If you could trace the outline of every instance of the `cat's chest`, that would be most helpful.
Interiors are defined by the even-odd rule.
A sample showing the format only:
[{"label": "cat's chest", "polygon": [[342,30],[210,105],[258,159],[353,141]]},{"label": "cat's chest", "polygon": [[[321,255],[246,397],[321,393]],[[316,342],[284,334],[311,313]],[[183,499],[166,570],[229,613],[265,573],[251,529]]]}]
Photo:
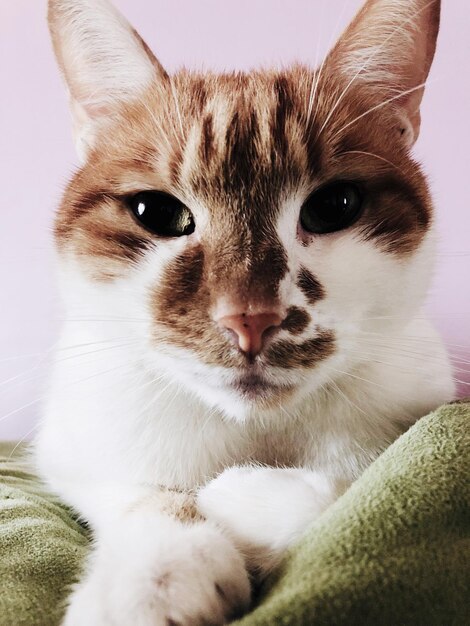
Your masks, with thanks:
[{"label": "cat's chest", "polygon": [[260,463],[273,466],[297,466],[304,462],[305,458],[309,456],[310,442],[310,435],[304,426],[297,424],[289,427],[287,425],[282,428],[276,428],[259,431],[255,430],[252,434],[252,443],[251,460],[256,463]]},{"label": "cat's chest", "polygon": [[134,458],[128,458],[129,468],[134,474],[137,481],[152,482],[156,484],[179,488],[193,488],[205,483],[226,468],[234,465],[259,464],[274,466],[299,466],[308,455],[306,433],[289,432],[287,428],[264,430],[253,429],[233,424],[206,424],[204,433],[194,424],[188,424],[178,437],[166,436],[161,430],[153,445],[148,445]]}]

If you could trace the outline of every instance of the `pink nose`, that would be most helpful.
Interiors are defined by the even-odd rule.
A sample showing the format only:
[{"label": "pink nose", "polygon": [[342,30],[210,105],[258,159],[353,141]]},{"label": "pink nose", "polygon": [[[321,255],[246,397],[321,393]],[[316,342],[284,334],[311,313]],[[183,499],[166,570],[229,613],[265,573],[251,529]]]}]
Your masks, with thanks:
[{"label": "pink nose", "polygon": [[244,314],[230,315],[222,317],[218,321],[218,325],[233,332],[241,351],[251,356],[255,356],[261,352],[265,340],[270,331],[277,329],[281,324],[283,320],[277,313],[260,313],[251,315]]}]

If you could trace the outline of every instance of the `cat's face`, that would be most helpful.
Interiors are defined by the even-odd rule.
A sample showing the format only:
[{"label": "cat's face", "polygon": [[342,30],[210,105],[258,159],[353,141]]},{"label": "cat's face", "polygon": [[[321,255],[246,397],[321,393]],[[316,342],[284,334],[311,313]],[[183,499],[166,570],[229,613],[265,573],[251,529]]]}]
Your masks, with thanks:
[{"label": "cat's face", "polygon": [[[423,9],[425,2],[370,1],[317,72],[299,66],[285,71],[258,71],[247,74],[205,75],[181,72],[169,78],[139,39],[106,2],[52,0],[50,18],[57,51],[72,94],[79,144],[85,156],[84,165],[69,185],[55,224],[69,301],[89,314],[127,321],[126,331],[137,337],[143,367],[179,381],[230,416],[241,418],[292,406],[325,383],[352,372],[358,363],[376,358],[374,338],[396,326],[405,324],[421,303],[428,284],[432,254],[432,209],[424,177],[408,154],[419,128],[419,100],[433,54],[438,21],[438,3]],[[85,20],[98,11],[107,18],[111,60],[125,47],[136,81],[128,93],[107,74],[101,99],[97,98],[97,65],[73,76],[66,57],[70,48],[76,53],[81,42],[68,21],[72,11],[84,15],[83,28],[97,29]],[[396,62],[405,49],[400,34],[411,15],[424,22],[425,33],[407,41],[414,60]],[[377,53],[377,40],[388,14],[392,45]],[[401,7],[401,17],[389,9]],[[416,77],[406,73],[414,66]]]}]

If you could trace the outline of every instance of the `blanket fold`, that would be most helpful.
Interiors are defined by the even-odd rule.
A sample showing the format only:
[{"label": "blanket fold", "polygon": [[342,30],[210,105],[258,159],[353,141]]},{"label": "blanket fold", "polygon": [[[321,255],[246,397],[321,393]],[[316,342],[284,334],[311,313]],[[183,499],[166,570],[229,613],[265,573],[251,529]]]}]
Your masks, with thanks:
[{"label": "blanket fold", "polygon": [[86,531],[73,517],[70,511],[43,487],[40,481],[33,475],[26,462],[22,460],[23,454],[14,444],[0,444],[0,626],[55,626],[59,624],[64,614],[65,599],[69,588],[76,578],[80,565],[88,552],[89,538]]},{"label": "blanket fold", "polygon": [[[356,483],[312,525],[305,537],[289,554],[283,564],[264,585],[256,607],[236,624],[240,626],[355,626],[465,626],[470,623],[470,438],[468,431],[470,403],[463,402],[445,406],[419,421],[376,460]],[[67,508],[45,490],[10,445],[0,445],[0,626],[57,626],[63,614],[64,601],[70,585],[75,579],[89,547],[89,537]]]},{"label": "blanket fold", "polygon": [[308,626],[399,625],[446,626],[470,624],[470,471],[469,433],[470,403],[457,403],[442,408],[417,423],[385,452],[340,499],[313,524],[307,535],[288,557],[283,566],[267,583],[259,607],[236,624],[240,626]]}]

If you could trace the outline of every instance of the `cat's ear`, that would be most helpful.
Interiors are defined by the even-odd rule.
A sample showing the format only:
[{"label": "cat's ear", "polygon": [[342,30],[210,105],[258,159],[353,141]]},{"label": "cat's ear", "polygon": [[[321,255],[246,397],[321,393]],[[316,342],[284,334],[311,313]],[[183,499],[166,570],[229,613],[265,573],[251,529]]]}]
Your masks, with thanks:
[{"label": "cat's ear", "polygon": [[420,106],[424,91],[424,87],[434,56],[440,20],[440,0],[368,0],[341,37],[327,59],[330,69],[337,75],[341,75],[343,84],[348,88],[354,85],[373,90],[382,101],[390,100],[396,107],[399,114],[401,126],[399,130],[408,146],[413,145],[419,135],[420,123]]},{"label": "cat's ear", "polygon": [[74,125],[74,133],[77,150],[82,161],[93,146],[97,135],[122,104],[137,100],[144,90],[155,80],[165,80],[166,73],[141,38],[120,13],[106,0],[48,0],[48,19],[54,50],[68,88]]}]

